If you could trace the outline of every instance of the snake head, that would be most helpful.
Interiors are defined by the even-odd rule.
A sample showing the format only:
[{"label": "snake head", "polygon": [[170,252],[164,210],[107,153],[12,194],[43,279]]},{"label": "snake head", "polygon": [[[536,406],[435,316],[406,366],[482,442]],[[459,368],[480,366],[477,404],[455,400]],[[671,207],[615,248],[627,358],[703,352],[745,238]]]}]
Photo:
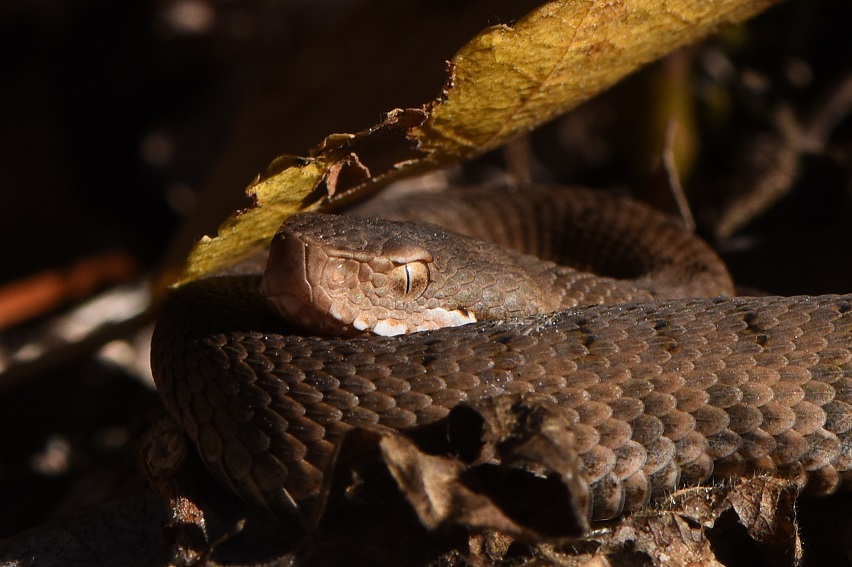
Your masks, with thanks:
[{"label": "snake head", "polygon": [[291,321],[319,334],[352,335],[367,333],[395,335],[459,325],[477,321],[471,311],[441,296],[443,278],[433,256],[432,249],[444,250],[441,233],[424,225],[308,213],[294,216],[285,222],[274,238],[261,288],[272,310]]}]

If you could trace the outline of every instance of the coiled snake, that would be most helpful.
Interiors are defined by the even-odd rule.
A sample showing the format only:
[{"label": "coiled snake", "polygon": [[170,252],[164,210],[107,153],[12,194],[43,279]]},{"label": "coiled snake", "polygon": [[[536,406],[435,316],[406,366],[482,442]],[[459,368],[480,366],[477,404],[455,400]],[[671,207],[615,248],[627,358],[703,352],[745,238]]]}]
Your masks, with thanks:
[{"label": "coiled snake", "polygon": [[[315,217],[296,216],[278,238],[294,257],[269,271],[292,281],[286,290],[272,279],[263,285],[281,307],[323,330],[355,334],[367,327],[390,333],[402,332],[397,293],[426,297],[433,283],[438,294],[466,296],[447,305],[428,298],[418,317],[430,329],[430,317],[471,324],[396,336],[315,337],[274,316],[259,292],[259,275],[213,277],[183,287],[168,300],[155,332],[151,362],[165,406],[191,437],[208,468],[243,499],[287,515],[316,496],[335,442],[349,427],[378,424],[400,429],[438,420],[459,403],[501,395],[534,392],[557,404],[572,423],[583,471],[577,471],[591,492],[591,519],[611,518],[677,487],[756,470],[807,480],[813,493],[830,493],[852,472],[852,296],[780,297],[727,297],[732,288],[722,264],[704,244],[683,233],[674,222],[629,201],[611,202],[591,192],[533,188],[516,192],[470,191],[408,205],[395,215],[432,208],[445,217],[461,217],[463,231],[590,268],[584,243],[595,240],[604,250],[597,265],[623,281],[599,279],[466,240],[457,245],[444,233],[426,228],[430,242],[411,245],[402,226],[348,221],[348,228],[328,228]],[[303,284],[302,272],[322,263],[329,282],[345,290],[356,280],[389,289],[381,316],[364,316],[353,307],[331,307],[334,294]],[[475,287],[474,259],[495,265],[498,274],[484,275],[484,292]],[[340,240],[355,242],[354,251],[315,254],[315,245],[335,245]],[[302,295],[321,300],[314,310],[298,306]],[[579,298],[563,290],[566,279],[578,285]],[[369,294],[349,291],[342,294],[363,303]],[[322,323],[328,313],[342,315],[344,322]],[[382,261],[361,257],[373,247]],[[580,251],[561,252],[569,241]]]}]

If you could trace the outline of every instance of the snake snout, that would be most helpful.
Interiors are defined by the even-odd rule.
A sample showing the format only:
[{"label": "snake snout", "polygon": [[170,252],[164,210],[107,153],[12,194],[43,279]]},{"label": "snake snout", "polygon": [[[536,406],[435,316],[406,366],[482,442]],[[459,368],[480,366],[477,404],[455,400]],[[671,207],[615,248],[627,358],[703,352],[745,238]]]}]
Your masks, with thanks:
[{"label": "snake snout", "polygon": [[261,281],[261,292],[265,297],[270,308],[282,318],[319,334],[353,334],[351,327],[355,315],[352,311],[351,298],[358,272],[356,261],[338,257],[328,253],[322,243],[315,241],[311,236],[292,231],[281,230],[274,238],[266,268]]},{"label": "snake snout", "polygon": [[284,318],[303,325],[314,322],[315,316],[311,316],[311,311],[328,311],[328,298],[311,284],[309,271],[312,263],[308,261],[308,245],[300,238],[293,233],[281,232],[275,237],[261,282],[261,292],[266,296],[269,307]]},{"label": "snake snout", "polygon": [[296,297],[305,296],[310,297],[310,287],[306,278],[305,248],[303,243],[292,235],[284,233],[276,235],[261,282],[261,291],[269,299],[286,294]]}]

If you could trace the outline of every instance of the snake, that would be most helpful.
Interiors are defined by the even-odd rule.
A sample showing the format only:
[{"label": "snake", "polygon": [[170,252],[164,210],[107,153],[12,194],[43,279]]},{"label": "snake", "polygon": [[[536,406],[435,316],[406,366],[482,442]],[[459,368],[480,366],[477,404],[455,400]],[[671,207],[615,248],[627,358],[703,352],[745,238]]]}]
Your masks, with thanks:
[{"label": "snake", "polygon": [[186,284],[171,293],[158,319],[152,342],[152,368],[160,397],[215,477],[249,504],[288,516],[307,514],[316,500],[339,440],[354,427],[380,427],[403,430],[444,419],[454,407],[503,396],[536,395],[560,408],[575,437],[579,477],[588,493],[590,520],[610,519],[632,511],[680,487],[759,472],[794,479],[814,494],[830,494],[852,475],[852,295],[737,297],[724,265],[709,247],[671,218],[629,199],[608,197],[596,191],[555,187],[530,187],[519,189],[480,188],[412,199],[385,207],[389,220],[308,213],[289,218],[273,240],[265,273],[254,266]]}]

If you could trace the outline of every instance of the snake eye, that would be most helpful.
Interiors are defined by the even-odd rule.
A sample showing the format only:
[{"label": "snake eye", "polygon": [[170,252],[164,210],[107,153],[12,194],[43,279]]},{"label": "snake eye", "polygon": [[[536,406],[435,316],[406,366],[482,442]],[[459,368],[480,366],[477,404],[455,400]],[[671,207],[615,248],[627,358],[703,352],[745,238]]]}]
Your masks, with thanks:
[{"label": "snake eye", "polygon": [[411,299],[417,299],[423,294],[428,284],[429,278],[429,273],[426,264],[418,261],[414,261],[395,267],[390,273],[393,288],[396,293],[401,296],[406,296]]}]

